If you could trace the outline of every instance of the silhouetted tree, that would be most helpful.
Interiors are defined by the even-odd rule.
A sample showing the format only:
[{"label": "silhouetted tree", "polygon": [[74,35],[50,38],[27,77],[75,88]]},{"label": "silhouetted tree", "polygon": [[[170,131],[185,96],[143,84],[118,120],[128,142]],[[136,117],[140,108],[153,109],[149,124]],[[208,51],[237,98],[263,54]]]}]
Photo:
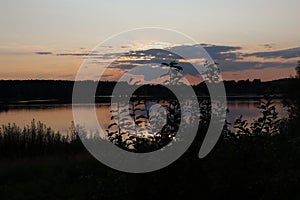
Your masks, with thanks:
[{"label": "silhouetted tree", "polygon": [[170,85],[175,84],[173,83],[178,83],[178,81],[179,81],[181,77],[179,72],[183,71],[183,68],[177,64],[179,63],[175,61],[173,61],[169,63],[161,63],[162,66],[167,66],[169,68],[168,73],[161,76],[161,77],[166,76],[168,75],[169,77],[169,81],[168,81]]},{"label": "silhouetted tree", "polygon": [[296,76],[299,80],[300,78],[300,61],[299,59],[298,64],[296,68],[295,67],[297,75]]}]

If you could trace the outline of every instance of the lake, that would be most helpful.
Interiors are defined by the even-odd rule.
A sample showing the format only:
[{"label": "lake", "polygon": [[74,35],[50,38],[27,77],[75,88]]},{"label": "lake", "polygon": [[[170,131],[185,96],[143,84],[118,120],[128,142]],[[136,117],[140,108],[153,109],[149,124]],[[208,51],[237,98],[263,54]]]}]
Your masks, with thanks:
[{"label": "lake", "polygon": [[[0,125],[11,123],[14,123],[22,127],[29,124],[34,119],[42,122],[56,131],[60,131],[61,133],[66,134],[69,132],[69,128],[73,120],[72,109],[72,104],[35,104],[33,105],[9,105],[8,110],[4,111],[0,111]],[[241,115],[243,115],[245,119],[252,121],[252,119],[256,118],[260,115],[260,111],[256,108],[259,104],[258,100],[241,99],[243,100],[237,99],[239,100],[228,100],[228,108],[230,112],[227,115],[227,120],[232,123],[237,118]],[[98,119],[102,125],[107,126],[110,122],[109,116],[110,116],[109,104],[99,103],[101,104],[96,104],[96,112]],[[283,107],[280,100],[276,100],[275,103],[276,109],[279,113],[279,117],[283,117],[287,116],[287,112]],[[92,111],[93,107],[91,105],[87,105],[81,104],[82,105],[77,105],[75,109],[81,109],[83,114]],[[87,124],[82,125],[89,130],[95,131],[95,127],[87,122]]]}]

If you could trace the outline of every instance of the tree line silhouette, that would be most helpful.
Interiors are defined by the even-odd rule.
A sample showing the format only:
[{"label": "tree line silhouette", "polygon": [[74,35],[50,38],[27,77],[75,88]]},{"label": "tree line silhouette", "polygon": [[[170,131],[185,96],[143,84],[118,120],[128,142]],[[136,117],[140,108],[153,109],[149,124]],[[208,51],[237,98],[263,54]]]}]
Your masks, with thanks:
[{"label": "tree line silhouette", "polygon": [[[34,100],[53,100],[45,103],[72,103],[72,94],[74,81],[48,80],[0,80],[0,104],[18,103],[19,101]],[[255,96],[256,95],[262,95],[267,90],[271,90],[278,95],[283,94],[286,90],[296,79],[283,79],[265,82],[261,82],[258,78],[252,81],[247,80],[233,81],[224,81],[226,92],[228,96],[249,95]],[[110,96],[112,93],[116,82],[110,81],[103,82],[99,81],[95,96],[98,97]],[[159,85],[149,85],[144,87],[144,90],[140,90],[139,95],[144,95],[155,96],[162,94],[166,91],[164,87]],[[208,95],[208,91],[205,83],[203,82],[197,85],[193,85],[196,94],[200,96]],[[88,85],[93,84],[92,81],[81,81],[80,84]],[[96,101],[100,102],[109,100],[103,98],[96,98]],[[33,102],[25,102],[29,104]],[[43,103],[42,101],[37,103]],[[123,84],[128,84],[124,82]],[[182,86],[184,90],[184,85]]]}]

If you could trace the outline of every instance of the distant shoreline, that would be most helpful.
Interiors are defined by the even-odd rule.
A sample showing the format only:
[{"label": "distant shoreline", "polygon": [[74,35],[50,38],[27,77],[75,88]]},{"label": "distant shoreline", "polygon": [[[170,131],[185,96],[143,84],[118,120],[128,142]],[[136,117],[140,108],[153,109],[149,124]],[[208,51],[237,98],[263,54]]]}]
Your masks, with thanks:
[{"label": "distant shoreline", "polygon": [[[40,104],[68,104],[72,103],[72,97],[74,81],[36,80],[0,80],[0,108],[13,104],[23,105]],[[291,78],[292,79],[282,79],[265,82],[261,82],[259,79],[251,81],[247,80],[241,81],[224,81],[224,84],[227,95],[227,99],[231,100],[234,99],[252,99],[256,100],[261,98],[264,93],[268,91],[268,93],[275,94],[278,98],[282,98],[290,84],[296,80]],[[109,103],[116,83],[107,81],[97,83],[97,87],[95,95],[96,103]],[[143,89],[139,90],[136,95],[140,97],[147,97],[151,98],[153,97],[166,98],[171,94],[169,90],[160,85],[145,85]],[[198,98],[209,98],[209,93],[205,83],[200,83],[200,84],[192,86]],[[91,85],[94,86],[95,82],[89,81],[81,81],[78,83],[88,89]],[[184,91],[184,88],[189,86],[180,86]],[[123,95],[127,94],[125,90]],[[132,87],[129,84],[128,87]]]},{"label": "distant shoreline", "polygon": [[[65,105],[67,106],[72,105],[72,101],[62,101],[58,99],[40,99],[38,100],[24,100],[8,102],[1,102],[0,100],[0,111],[10,107],[26,107],[31,106],[36,107],[34,106],[41,107],[45,107],[57,105],[61,106]],[[240,96],[235,95],[233,96],[227,96],[227,101],[242,100],[247,101],[251,100],[255,101],[258,101],[263,98],[263,95],[248,95]],[[95,103],[96,104],[110,104],[111,102],[111,97],[97,97]],[[277,95],[279,96],[276,96],[275,100],[282,100],[283,96],[281,95]],[[199,99],[209,99],[209,96],[198,96]],[[86,105],[91,104],[92,106],[92,103],[84,102],[80,103],[77,104],[81,105]],[[155,97],[148,97],[150,101],[150,99],[155,99]]]}]

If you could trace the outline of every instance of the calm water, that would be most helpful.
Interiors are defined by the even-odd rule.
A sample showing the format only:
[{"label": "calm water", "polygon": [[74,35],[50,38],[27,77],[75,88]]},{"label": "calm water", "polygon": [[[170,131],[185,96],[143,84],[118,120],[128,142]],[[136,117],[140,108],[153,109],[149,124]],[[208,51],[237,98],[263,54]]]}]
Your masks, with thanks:
[{"label": "calm water", "polygon": [[[56,131],[60,131],[61,133],[66,134],[69,132],[69,128],[73,120],[72,111],[72,105],[27,105],[25,106],[12,106],[6,111],[0,111],[0,125],[5,124],[11,123],[15,123],[22,127],[31,123],[33,117],[36,121],[40,121],[49,126]],[[259,101],[253,100],[229,100],[228,103],[228,108],[230,112],[227,115],[227,120],[232,123],[237,118],[242,114],[246,120],[251,120],[261,115],[257,107],[259,105]],[[107,126],[110,122],[107,116],[110,116],[109,104],[96,104],[96,112],[99,122],[103,125]],[[275,102],[276,109],[279,113],[279,117],[283,117],[287,115],[287,114],[279,100]],[[93,107],[89,105],[79,105],[75,108],[83,110],[83,114],[92,111]],[[90,130],[95,130],[96,128],[92,124],[83,124],[83,126]]]}]

